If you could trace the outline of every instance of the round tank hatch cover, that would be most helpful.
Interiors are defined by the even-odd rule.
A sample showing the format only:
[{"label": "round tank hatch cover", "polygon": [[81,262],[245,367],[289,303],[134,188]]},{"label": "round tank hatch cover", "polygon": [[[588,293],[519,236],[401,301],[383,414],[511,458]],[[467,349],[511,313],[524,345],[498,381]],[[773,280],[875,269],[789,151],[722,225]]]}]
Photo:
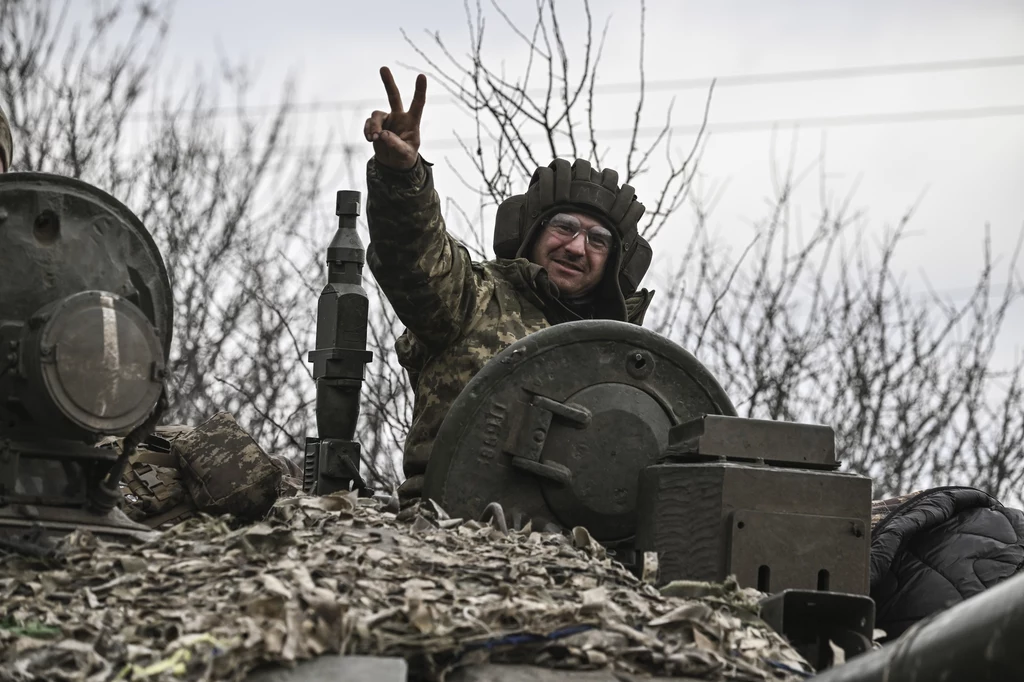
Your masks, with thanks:
[{"label": "round tank hatch cover", "polygon": [[658,460],[667,446],[669,427],[709,414],[736,416],[736,410],[718,382],[692,354],[657,333],[626,322],[586,320],[555,325],[518,340],[488,362],[454,402],[436,437],[424,481],[424,495],[437,501],[451,516],[478,519],[490,502],[499,502],[513,523],[531,520],[537,529],[550,522],[565,529],[583,525],[600,542],[624,541],[633,535],[639,470]]},{"label": "round tank hatch cover", "polygon": [[51,402],[74,425],[91,433],[123,434],[140,425],[154,409],[161,393],[164,368],[162,347],[150,323],[140,310],[124,299],[106,292],[87,291],[76,294],[54,307],[41,331],[41,375]]}]

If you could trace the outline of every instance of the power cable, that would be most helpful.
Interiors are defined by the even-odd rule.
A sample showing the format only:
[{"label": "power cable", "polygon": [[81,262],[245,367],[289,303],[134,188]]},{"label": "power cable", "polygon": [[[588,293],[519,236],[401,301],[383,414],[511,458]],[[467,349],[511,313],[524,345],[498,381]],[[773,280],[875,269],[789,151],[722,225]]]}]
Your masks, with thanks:
[{"label": "power cable", "polygon": [[[714,79],[716,89],[720,87],[759,85],[824,80],[831,80],[890,75],[900,75],[1019,66],[1024,65],[1024,55],[991,58],[984,58],[870,66],[724,76]],[[708,77],[652,81],[644,86],[647,91],[707,88],[713,79]],[[596,85],[594,89],[606,92],[629,92],[638,90],[638,83]]]},{"label": "power cable", "polygon": [[[1024,105],[1010,105],[969,108],[946,109],[814,117],[709,123],[704,128],[707,134],[726,134],[788,128],[809,128],[813,129],[930,121],[966,120],[1024,115]],[[428,150],[458,149],[463,142],[471,147],[476,143],[473,137],[464,138],[461,143],[457,137],[422,140],[421,149]],[[312,145],[287,147],[289,151],[311,153],[325,152],[330,153],[347,152],[355,146],[351,143],[340,143],[335,145],[317,146]],[[594,134],[601,140],[631,138],[633,134],[631,127],[598,131]],[[702,124],[671,125],[667,130],[673,134],[695,134],[701,131]],[[637,132],[637,139],[648,139],[661,134],[664,127],[640,127]],[[535,140],[543,140],[538,135]]]},{"label": "power cable", "polygon": [[[799,118],[711,123],[705,127],[709,132],[728,133],[791,127],[824,128],[892,123],[973,119],[1024,115],[1024,105],[1009,105],[969,108],[928,110]],[[671,133],[697,133],[701,128],[700,123],[671,126]],[[602,138],[623,138],[630,137],[632,131],[628,129],[617,129],[602,133]],[[650,127],[640,127],[637,133],[648,137],[659,134],[662,128]]]},{"label": "power cable", "polygon": [[[647,92],[708,88],[713,80],[716,88],[845,79],[891,75],[903,75],[1024,66],[1024,54],[1003,57],[893,64],[872,66],[730,75],[718,77],[705,77],[646,81],[643,86]],[[289,114],[301,114],[362,109],[381,106],[383,97],[368,99],[314,100],[296,103],[288,107]],[[225,105],[207,108],[206,114],[215,118],[241,112],[260,114],[271,114],[281,109],[280,105],[254,105],[240,106]],[[616,94],[640,92],[640,81],[605,84],[595,84],[595,92]],[[157,120],[163,115],[161,111],[146,111],[129,115],[132,120]],[[456,99],[450,96],[439,100],[432,100],[431,107],[457,105]],[[542,94],[547,91],[540,90],[533,94]]]}]

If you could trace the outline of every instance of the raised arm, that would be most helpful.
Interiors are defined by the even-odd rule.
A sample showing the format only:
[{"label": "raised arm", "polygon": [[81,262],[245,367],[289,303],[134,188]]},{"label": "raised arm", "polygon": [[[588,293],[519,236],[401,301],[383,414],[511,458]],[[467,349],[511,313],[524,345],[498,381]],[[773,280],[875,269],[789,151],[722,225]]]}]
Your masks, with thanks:
[{"label": "raised arm", "polygon": [[366,209],[370,238],[367,253],[368,266],[401,320],[412,333],[429,347],[439,350],[459,336],[475,305],[477,285],[469,252],[446,233],[438,196],[434,190],[430,166],[419,156],[420,124],[426,91],[426,76],[418,75],[414,98],[408,111],[403,110],[401,97],[390,70],[384,67],[380,72],[388,95],[391,112],[374,111],[364,126],[365,138],[373,143],[374,155],[367,165],[367,200]]}]

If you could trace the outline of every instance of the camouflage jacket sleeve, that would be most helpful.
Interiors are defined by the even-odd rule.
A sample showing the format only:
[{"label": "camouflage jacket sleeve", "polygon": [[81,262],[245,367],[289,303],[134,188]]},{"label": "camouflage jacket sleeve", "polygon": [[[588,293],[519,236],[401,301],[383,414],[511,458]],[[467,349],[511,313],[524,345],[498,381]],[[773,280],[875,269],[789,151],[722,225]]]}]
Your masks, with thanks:
[{"label": "camouflage jacket sleeve", "polygon": [[441,213],[439,197],[434,189],[430,165],[421,158],[410,171],[397,171],[381,166],[371,159],[367,168],[367,197],[366,208],[370,239],[367,251],[368,266],[401,320],[412,333],[430,348],[443,348],[459,337],[476,304],[476,280],[469,251],[447,233]]}]

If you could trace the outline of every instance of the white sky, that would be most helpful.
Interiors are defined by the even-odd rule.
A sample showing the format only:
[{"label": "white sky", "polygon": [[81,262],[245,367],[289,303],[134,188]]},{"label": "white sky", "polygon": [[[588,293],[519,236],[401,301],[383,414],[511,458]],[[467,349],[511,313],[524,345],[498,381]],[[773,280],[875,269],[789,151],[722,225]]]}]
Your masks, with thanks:
[{"label": "white sky", "polygon": [[[647,77],[650,81],[1024,55],[1024,1],[879,0],[838,2],[766,0],[649,0],[647,4]],[[854,206],[865,208],[870,227],[880,233],[924,194],[899,264],[923,290],[922,272],[938,290],[959,291],[976,278],[985,226],[990,225],[996,254],[1009,254],[1024,223],[1024,114],[997,117],[833,127],[802,129],[798,147],[803,163],[817,156],[824,138],[831,191],[842,196],[859,180]],[[377,109],[387,107],[377,68],[391,64],[408,104],[414,74],[398,64],[423,64],[401,37],[401,28],[427,46],[424,30],[437,31],[461,54],[469,48],[463,0],[356,2],[347,0],[178,0],[163,75],[186,88],[192,64],[212,71],[221,55],[255,65],[258,75],[252,104],[274,104],[286,74],[298,77],[298,100],[378,100]],[[1024,107],[1024,65],[978,70],[720,88],[712,102],[711,138],[702,162],[702,187],[728,182],[712,221],[717,234],[737,247],[745,244],[770,192],[771,131],[714,133],[716,123],[1011,106]],[[639,0],[592,0],[592,12],[598,25],[612,15],[612,37],[605,52],[602,83],[626,83],[636,81]],[[422,154],[434,162],[438,191],[472,207],[473,202],[443,163],[445,155],[459,167],[468,167],[457,149],[430,149],[430,140],[447,140],[464,124],[437,83],[431,84],[424,116]],[[371,107],[358,108],[303,116],[302,128],[313,140],[331,138],[364,145],[360,165],[372,153],[359,134]],[[504,60],[512,73],[525,56],[522,44],[504,29],[488,1],[481,0],[487,21],[491,63]],[[624,128],[631,125],[633,98],[629,95],[602,96],[599,127]],[[675,125],[699,123],[706,92],[694,88],[677,93]],[[1000,355],[1005,359],[1024,350],[1024,305],[1006,330]],[[681,216],[674,233],[655,242],[656,253],[669,253],[688,233],[688,216]],[[557,1],[569,34],[579,35],[580,2]],[[649,126],[661,123],[669,94],[651,95]],[[506,0],[500,5],[516,17],[532,17],[533,2]],[[817,185],[799,197],[809,217],[817,210]],[[788,134],[775,147],[788,154]],[[637,195],[644,201],[646,184],[639,182]],[[688,147],[691,138],[681,135],[679,148]]]}]

